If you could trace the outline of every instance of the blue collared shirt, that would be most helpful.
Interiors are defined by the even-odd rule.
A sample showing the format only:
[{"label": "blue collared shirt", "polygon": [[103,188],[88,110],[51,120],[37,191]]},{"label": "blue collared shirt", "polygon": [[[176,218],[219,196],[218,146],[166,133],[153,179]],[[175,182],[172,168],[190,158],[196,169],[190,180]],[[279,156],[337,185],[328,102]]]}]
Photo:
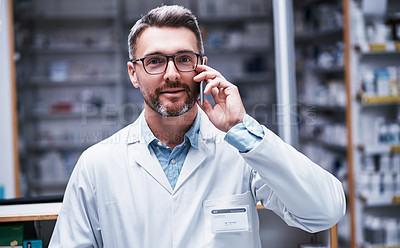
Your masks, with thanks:
[{"label": "blue collared shirt", "polygon": [[[196,118],[192,126],[184,136],[184,142],[177,146],[173,150],[157,139],[151,131],[144,117],[141,123],[142,134],[145,142],[149,150],[154,152],[173,190],[174,189],[183,165],[190,148],[198,150],[198,141],[200,126],[200,114],[197,114]],[[261,140],[264,136],[264,131],[261,125],[255,120],[246,114],[243,123],[239,123],[229,130],[225,137],[225,140],[241,152],[247,152],[254,148]]]},{"label": "blue collared shirt", "polygon": [[190,148],[191,147],[197,150],[198,148],[198,139],[200,127],[200,115],[198,114],[192,126],[184,136],[184,141],[180,145],[176,146],[173,150],[168,147],[157,138],[154,135],[151,131],[146,121],[142,121],[142,134],[147,145],[149,150],[153,151],[157,158],[173,190],[176,184],[184,162]]}]

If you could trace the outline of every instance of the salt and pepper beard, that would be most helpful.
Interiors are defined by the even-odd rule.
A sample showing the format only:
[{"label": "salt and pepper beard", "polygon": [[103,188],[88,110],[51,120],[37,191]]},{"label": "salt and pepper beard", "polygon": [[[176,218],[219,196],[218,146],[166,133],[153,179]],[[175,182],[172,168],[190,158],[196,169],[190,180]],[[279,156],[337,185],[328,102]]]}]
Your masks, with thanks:
[{"label": "salt and pepper beard", "polygon": [[[179,116],[187,112],[196,104],[200,91],[199,87],[194,87],[194,90],[191,90],[189,86],[180,82],[168,82],[163,86],[159,87],[153,92],[148,92],[150,91],[145,92],[141,89],[144,100],[149,107],[154,111],[160,115],[166,117],[174,117]],[[163,90],[169,88],[167,89],[179,88],[183,88],[187,95],[186,101],[175,108],[169,108],[163,105],[160,99],[160,95]]]}]

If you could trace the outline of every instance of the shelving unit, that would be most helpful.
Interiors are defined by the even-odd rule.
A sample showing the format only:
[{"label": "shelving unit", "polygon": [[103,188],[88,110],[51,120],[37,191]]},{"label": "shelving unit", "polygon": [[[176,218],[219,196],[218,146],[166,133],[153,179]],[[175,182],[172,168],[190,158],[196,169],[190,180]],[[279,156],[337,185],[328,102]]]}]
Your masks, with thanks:
[{"label": "shelving unit", "polygon": [[117,130],[135,120],[143,108],[143,100],[140,91],[132,87],[126,69],[128,59],[127,40],[129,31],[137,19],[151,8],[165,4],[179,4],[190,8],[199,19],[203,32],[206,54],[209,58],[209,65],[215,67],[229,80],[238,85],[247,111],[261,123],[276,131],[277,124],[274,118],[276,98],[275,91],[271,2],[258,1],[228,1],[221,6],[222,2],[189,0],[185,1],[163,1],[93,0],[75,1],[24,0],[15,2],[14,8],[16,44],[18,101],[19,127],[22,196],[31,196],[53,194],[62,194],[69,175],[80,153],[89,146],[109,136]]},{"label": "shelving unit", "polygon": [[[400,58],[398,37],[392,36],[385,41],[375,39],[390,36],[388,30],[386,35],[371,34],[375,29],[384,30],[386,23],[398,23],[398,17],[394,13],[400,10],[399,4],[394,1],[388,1],[387,11],[381,16],[372,16],[359,10],[367,4],[374,4],[374,1],[359,0],[361,1],[346,0],[342,1],[294,1],[300,14],[295,15],[295,22],[297,30],[296,40],[297,64],[297,79],[299,86],[299,100],[301,149],[311,158],[334,173],[342,182],[348,198],[348,209],[347,214],[338,225],[339,247],[399,247],[400,237],[396,238],[399,228],[399,213],[400,157],[399,153],[400,135],[400,85],[397,65]],[[329,6],[343,11],[343,26],[331,27],[322,31],[319,25],[326,22],[317,18],[319,13],[327,13],[317,7],[322,5]],[[341,56],[335,55],[330,57],[323,53],[317,45],[322,44],[326,45],[341,39],[344,43],[337,43],[336,47]],[[329,87],[329,81],[334,82],[333,89]],[[333,15],[325,15],[328,19]],[[333,64],[332,61],[341,61]]]},{"label": "shelving unit", "polygon": [[363,105],[377,105],[396,104],[400,104],[400,96],[362,96],[361,94],[360,98]]},{"label": "shelving unit", "polygon": [[[315,162],[335,175],[342,183],[348,198],[350,198],[351,180],[347,169],[348,153],[348,133],[349,135],[347,120],[348,111],[346,94],[347,94],[345,74],[345,56],[344,25],[342,1],[330,0],[293,0],[294,8],[296,67],[296,77],[298,93],[299,133],[300,150]],[[348,243],[351,238],[350,232],[351,226],[351,217],[348,209],[345,217],[338,223],[339,247],[347,247]]]},{"label": "shelving unit", "polygon": [[[228,0],[214,1],[186,0],[182,1],[168,0],[133,1],[129,0],[17,0],[15,6],[15,17],[17,40],[19,111],[21,149],[21,159],[23,188],[22,195],[29,196],[63,192],[66,182],[79,154],[89,146],[97,141],[105,138],[114,131],[134,120],[144,107],[140,91],[132,87],[127,74],[126,65],[128,58],[126,43],[129,30],[136,20],[149,9],[164,4],[180,4],[192,9],[202,26],[209,65],[215,67],[229,80],[238,85],[248,113],[273,131],[277,131],[274,65],[271,1],[254,0],[246,1]],[[263,244],[273,244],[277,247],[294,247],[299,243],[320,242],[326,243],[327,233],[309,234],[298,229],[289,227],[277,216],[271,212],[258,207],[260,214],[260,231]],[[54,106],[57,111],[49,111],[49,105],[41,102],[61,100],[64,93],[69,96],[83,94],[77,103],[85,103],[83,110],[64,102]],[[94,36],[85,41],[72,42],[72,47],[63,42],[83,34],[75,31],[88,27],[94,30]],[[86,69],[80,74],[69,74],[61,73],[68,67],[63,60],[70,57],[82,62],[74,69]],[[35,214],[22,219],[12,219],[16,216],[0,216],[0,221],[8,222],[36,220]],[[315,72],[326,75],[343,73],[339,67],[333,70],[328,68],[316,68]],[[55,176],[41,176],[38,165],[45,156],[50,157],[42,168]],[[337,36],[337,29],[327,34],[323,31],[315,37],[309,36],[309,40]],[[52,39],[52,46],[48,45],[50,35],[57,35],[61,31],[66,33],[63,39]],[[104,61],[106,65],[93,66],[103,68],[100,72],[84,66]],[[61,58],[53,67],[54,75],[49,75],[51,60]],[[324,104],[320,108],[324,111],[335,109],[335,105]],[[291,238],[283,238],[270,231],[270,226],[274,231],[278,230]],[[44,218],[50,218],[53,225],[56,214],[48,212]],[[97,41],[108,41],[109,46],[96,47]],[[110,33],[97,30],[98,26],[109,27]],[[103,91],[109,94],[99,103],[99,96]],[[59,133],[56,129],[67,130],[74,129],[71,133]],[[115,66],[109,71],[104,70],[110,65]],[[110,106],[118,109],[109,110],[104,107]],[[70,161],[61,166],[60,161]],[[48,37],[41,32],[48,32]],[[338,150],[344,149],[338,145]],[[99,128],[98,124],[106,129]],[[61,175],[60,168],[64,170]]]},{"label": "shelving unit", "polygon": [[277,132],[277,123],[273,116],[275,109],[274,103],[276,103],[275,90],[273,45],[272,20],[272,6],[270,2],[266,1],[251,1],[247,2],[231,1],[222,2],[212,1],[197,1],[196,9],[198,18],[203,30],[203,34],[206,54],[209,59],[209,65],[216,68],[230,81],[238,86],[247,112],[254,117],[261,123],[266,125],[274,131]]},{"label": "shelving unit", "polygon": [[120,107],[124,101],[122,96],[121,75],[120,27],[121,23],[119,15],[120,2],[116,0],[86,1],[81,2],[66,1],[29,0],[31,1],[16,1],[14,5],[14,16],[16,44],[19,129],[22,196],[62,194],[70,174],[79,154],[90,145],[103,139],[126,124],[120,121]]},{"label": "shelving unit", "polygon": [[[353,171],[353,193],[350,198],[352,209],[352,229],[351,247],[396,247],[400,246],[399,227],[400,206],[397,201],[400,194],[400,156],[398,148],[400,144],[400,87],[398,69],[397,65],[400,59],[400,54],[398,50],[398,38],[389,31],[391,27],[387,24],[394,18],[399,19],[390,13],[397,12],[400,6],[396,1],[388,1],[382,5],[388,4],[387,8],[379,13],[378,5],[373,8],[367,8],[367,4],[378,4],[374,2],[347,0],[343,2],[348,10],[346,17],[349,21],[347,47],[348,45],[348,99],[350,99],[348,107],[351,111],[351,149],[352,157],[349,161]],[[372,14],[372,9],[377,12]]]},{"label": "shelving unit", "polygon": [[310,157],[314,161],[343,179],[345,176],[347,139],[345,135],[346,131],[345,121],[346,107],[344,76],[343,29],[341,6],[340,1],[294,1],[296,64],[296,74],[298,86],[298,98],[300,150]]}]

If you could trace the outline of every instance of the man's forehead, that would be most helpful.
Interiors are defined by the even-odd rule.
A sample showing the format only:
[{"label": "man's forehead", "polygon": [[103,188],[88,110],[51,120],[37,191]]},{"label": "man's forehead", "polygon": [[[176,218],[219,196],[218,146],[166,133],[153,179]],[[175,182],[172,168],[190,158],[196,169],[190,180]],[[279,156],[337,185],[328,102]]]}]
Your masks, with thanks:
[{"label": "man's forehead", "polygon": [[137,48],[136,53],[140,56],[145,56],[158,53],[165,54],[171,54],[183,51],[199,52],[197,46],[197,40],[195,35],[190,29],[183,27],[176,28],[170,27],[149,27],[142,32],[139,36],[137,40]]}]

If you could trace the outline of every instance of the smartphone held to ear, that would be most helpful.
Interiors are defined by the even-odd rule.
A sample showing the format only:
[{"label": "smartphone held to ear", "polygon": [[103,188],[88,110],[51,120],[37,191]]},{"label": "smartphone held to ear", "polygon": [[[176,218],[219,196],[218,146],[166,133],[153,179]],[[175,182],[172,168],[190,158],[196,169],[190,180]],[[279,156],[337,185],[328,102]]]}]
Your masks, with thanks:
[{"label": "smartphone held to ear", "polygon": [[[203,106],[204,104],[204,85],[205,83],[203,79],[200,83],[200,105]],[[202,58],[202,65],[205,65],[205,60],[206,59]]]}]

